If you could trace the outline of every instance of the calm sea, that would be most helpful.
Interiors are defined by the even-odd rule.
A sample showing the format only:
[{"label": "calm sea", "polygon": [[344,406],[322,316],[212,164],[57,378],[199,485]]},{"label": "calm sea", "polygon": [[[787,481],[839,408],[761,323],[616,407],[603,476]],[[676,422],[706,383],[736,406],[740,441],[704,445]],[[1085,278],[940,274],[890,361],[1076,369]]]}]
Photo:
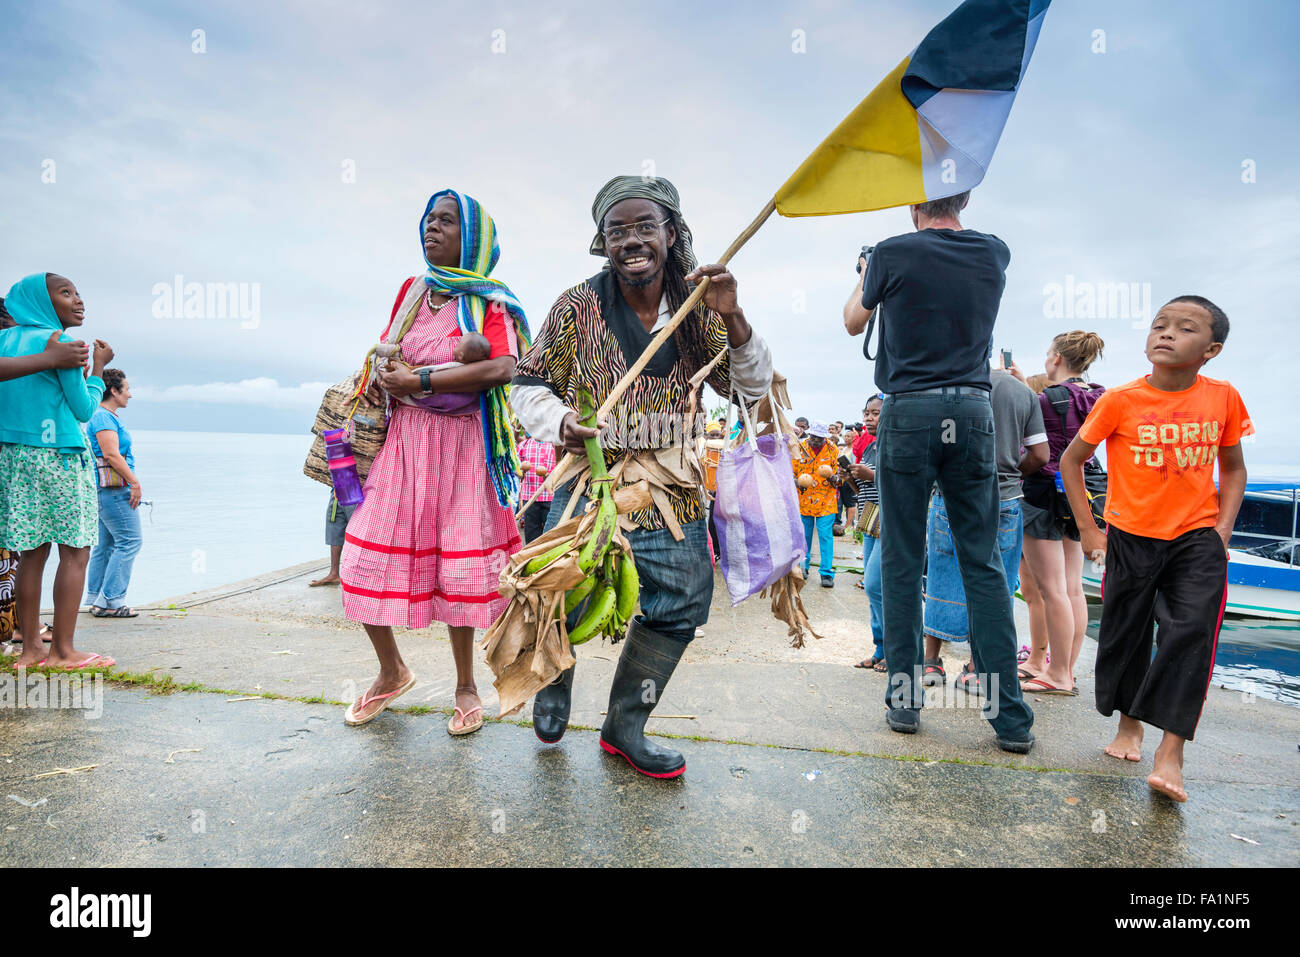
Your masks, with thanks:
[{"label": "calm sea", "polygon": [[[217,586],[313,559],[328,559],[328,549],[324,543],[324,519],[329,489],[303,476],[302,467],[313,436],[287,435],[132,431],[133,448],[145,503],[140,506],[144,543],[135,563],[126,601],[138,607],[192,591]],[[52,568],[47,568],[42,606],[51,607]]]},{"label": "calm sea", "polygon": [[[200,589],[214,587],[309,560],[328,558],[323,525],[329,490],[301,474],[312,436],[141,431],[131,433],[146,505],[140,506],[145,542],[134,568],[127,601],[139,606]],[[1213,683],[1300,706],[1300,623],[1227,619],[1223,625]],[[1259,466],[1256,474],[1291,475],[1296,469]],[[51,606],[52,563],[46,574],[43,607]],[[1096,620],[1088,631],[1095,636]]]}]

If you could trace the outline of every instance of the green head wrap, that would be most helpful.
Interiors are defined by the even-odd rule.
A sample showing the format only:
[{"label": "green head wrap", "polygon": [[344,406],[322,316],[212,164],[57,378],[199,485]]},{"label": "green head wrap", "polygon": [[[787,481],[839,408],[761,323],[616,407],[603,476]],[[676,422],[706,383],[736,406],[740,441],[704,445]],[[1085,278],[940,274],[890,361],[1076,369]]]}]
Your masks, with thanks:
[{"label": "green head wrap", "polygon": [[598,193],[593,203],[592,212],[597,231],[589,249],[593,255],[607,256],[601,227],[605,216],[613,205],[624,200],[636,198],[651,200],[662,206],[673,215],[678,238],[669,252],[669,258],[678,268],[678,274],[683,276],[696,268],[697,262],[693,251],[691,232],[681,215],[679,194],[674,185],[666,178],[642,176],[618,176],[607,182]]}]

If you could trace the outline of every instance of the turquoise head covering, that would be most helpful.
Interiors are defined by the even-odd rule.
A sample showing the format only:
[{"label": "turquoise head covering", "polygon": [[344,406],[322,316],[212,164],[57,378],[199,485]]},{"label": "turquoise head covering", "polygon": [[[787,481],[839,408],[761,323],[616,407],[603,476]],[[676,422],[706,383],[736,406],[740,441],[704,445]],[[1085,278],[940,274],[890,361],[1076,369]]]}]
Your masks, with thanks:
[{"label": "turquoise head covering", "polygon": [[63,327],[54,310],[48,291],[46,273],[38,273],[27,276],[12,286],[4,300],[5,307],[18,325],[62,331]]}]

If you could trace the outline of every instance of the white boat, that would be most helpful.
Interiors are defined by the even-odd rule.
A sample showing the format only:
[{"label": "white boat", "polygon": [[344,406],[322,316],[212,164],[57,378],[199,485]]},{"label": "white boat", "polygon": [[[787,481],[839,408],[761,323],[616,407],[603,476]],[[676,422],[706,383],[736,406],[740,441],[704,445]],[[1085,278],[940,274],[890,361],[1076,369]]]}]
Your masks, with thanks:
[{"label": "white boat", "polygon": [[[1253,618],[1300,620],[1300,518],[1300,486],[1293,482],[1250,482],[1229,548],[1228,591],[1225,614]],[[1092,562],[1085,562],[1083,578],[1085,595],[1100,599],[1100,571],[1094,571]]]}]

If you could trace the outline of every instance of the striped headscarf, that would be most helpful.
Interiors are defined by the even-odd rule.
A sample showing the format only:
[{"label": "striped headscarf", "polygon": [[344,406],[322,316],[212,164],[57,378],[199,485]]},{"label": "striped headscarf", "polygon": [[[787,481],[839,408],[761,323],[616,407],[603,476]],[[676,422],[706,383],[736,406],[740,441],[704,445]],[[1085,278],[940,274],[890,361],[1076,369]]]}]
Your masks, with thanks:
[{"label": "striped headscarf", "polygon": [[[481,333],[488,302],[498,302],[514,322],[521,356],[532,342],[523,307],[508,287],[489,276],[501,255],[494,221],[478,201],[449,188],[432,195],[418,224],[422,252],[427,219],[437,201],[445,195],[454,198],[459,208],[461,251],[459,267],[435,266],[425,257],[427,272],[424,280],[427,286],[440,293],[457,299],[457,321],[462,333]],[[519,462],[508,411],[509,382],[481,393],[481,406],[486,464],[499,504],[512,509],[518,505]]]}]

